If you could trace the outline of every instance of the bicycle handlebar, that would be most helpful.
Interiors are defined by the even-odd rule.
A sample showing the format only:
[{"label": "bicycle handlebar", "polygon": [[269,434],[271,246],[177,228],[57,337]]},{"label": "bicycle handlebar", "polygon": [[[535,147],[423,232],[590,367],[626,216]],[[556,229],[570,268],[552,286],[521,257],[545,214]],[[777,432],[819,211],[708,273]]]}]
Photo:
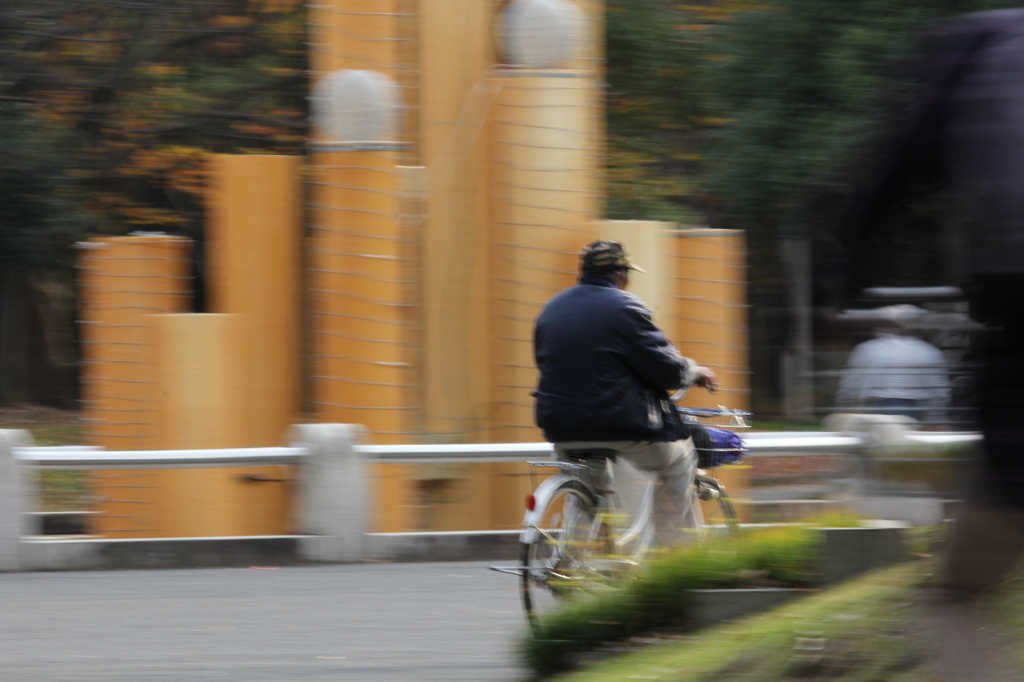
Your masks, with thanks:
[{"label": "bicycle handlebar", "polygon": [[[681,414],[698,420],[711,420],[724,418],[728,421],[720,422],[716,425],[743,428],[749,427],[745,420],[752,416],[750,412],[730,409],[720,405],[718,409],[710,408],[686,407],[677,406],[676,408]],[[680,400],[687,395],[691,387],[680,389],[669,398],[674,402]],[[705,425],[710,422],[704,421]]]}]

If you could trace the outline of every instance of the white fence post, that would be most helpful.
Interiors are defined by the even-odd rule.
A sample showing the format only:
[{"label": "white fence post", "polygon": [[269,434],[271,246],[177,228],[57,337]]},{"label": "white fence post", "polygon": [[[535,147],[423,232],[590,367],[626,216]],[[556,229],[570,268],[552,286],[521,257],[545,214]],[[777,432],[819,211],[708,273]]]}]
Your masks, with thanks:
[{"label": "white fence post", "polygon": [[22,568],[20,557],[20,547],[21,537],[26,531],[25,523],[28,500],[31,482],[26,480],[26,466],[15,458],[14,447],[31,443],[31,435],[25,430],[0,430],[0,570],[18,570]]},{"label": "white fence post", "polygon": [[365,431],[361,426],[336,424],[305,424],[292,426],[288,433],[290,446],[306,448],[308,454],[299,465],[298,480],[297,520],[298,532],[307,536],[300,540],[300,556],[306,560],[328,562],[355,562],[365,558],[365,535],[369,530],[373,497],[370,488],[373,482],[366,472],[366,467],[355,447],[365,441]]}]

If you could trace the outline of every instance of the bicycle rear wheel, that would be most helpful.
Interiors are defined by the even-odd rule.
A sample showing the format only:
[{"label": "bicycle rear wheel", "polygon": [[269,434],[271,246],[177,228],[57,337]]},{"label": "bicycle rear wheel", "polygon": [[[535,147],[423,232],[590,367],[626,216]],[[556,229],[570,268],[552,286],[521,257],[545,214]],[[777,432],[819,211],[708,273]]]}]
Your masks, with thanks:
[{"label": "bicycle rear wheel", "polygon": [[525,534],[533,530],[531,541],[521,543],[520,554],[523,605],[531,626],[536,627],[540,618],[563,602],[601,582],[602,574],[590,563],[593,558],[607,552],[610,536],[597,507],[598,503],[590,489],[578,480],[565,480],[534,510],[528,513]]},{"label": "bicycle rear wheel", "polygon": [[704,518],[704,522],[701,528],[707,535],[726,536],[736,536],[739,532],[739,524],[735,509],[723,486],[718,480],[707,474],[698,474],[695,481],[698,495],[702,501],[702,510]]}]

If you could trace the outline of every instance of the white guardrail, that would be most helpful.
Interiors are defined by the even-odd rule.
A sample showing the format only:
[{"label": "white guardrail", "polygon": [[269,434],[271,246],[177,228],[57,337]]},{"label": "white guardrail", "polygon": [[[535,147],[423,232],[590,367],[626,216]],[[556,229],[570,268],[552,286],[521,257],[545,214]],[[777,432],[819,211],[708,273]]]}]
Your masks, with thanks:
[{"label": "white guardrail", "polygon": [[[289,447],[147,451],[109,451],[92,446],[36,447],[25,444],[25,431],[0,431],[0,570],[17,570],[24,567],[17,549],[32,532],[27,520],[35,508],[33,469],[112,469],[234,467],[262,465],[297,465],[296,517],[302,540],[300,552],[305,559],[323,561],[358,561],[365,556],[363,540],[370,526],[368,512],[372,487],[364,463],[463,463],[518,462],[550,458],[550,443],[413,445],[367,445],[363,428],[354,425],[310,424],[292,426],[288,435]],[[751,457],[782,455],[859,454],[869,448],[915,445],[943,446],[978,442],[982,438],[976,433],[913,432],[883,424],[884,428],[859,433],[811,432],[743,433]],[[880,459],[903,459],[898,448]]]},{"label": "white guardrail", "polygon": [[102,448],[74,446],[46,447],[23,446],[13,448],[13,454],[18,461],[48,469],[121,469],[227,467],[296,464],[308,453],[304,448],[286,447],[144,451],[108,451]]},{"label": "white guardrail", "polygon": [[[80,446],[38,447],[14,447],[14,456],[21,462],[49,469],[109,469],[182,468],[281,465],[298,465],[309,450],[299,447],[278,447],[194,450],[139,451],[108,451],[98,447]],[[509,444],[361,445],[354,445],[353,452],[366,462],[407,464],[414,463],[479,463],[522,462],[550,457],[552,449],[550,443],[515,443]],[[742,434],[751,456],[789,455],[854,454],[873,442],[864,436],[825,432],[767,432]],[[937,446],[981,442],[981,435],[973,432],[927,432],[905,434],[907,444],[933,445]]]}]

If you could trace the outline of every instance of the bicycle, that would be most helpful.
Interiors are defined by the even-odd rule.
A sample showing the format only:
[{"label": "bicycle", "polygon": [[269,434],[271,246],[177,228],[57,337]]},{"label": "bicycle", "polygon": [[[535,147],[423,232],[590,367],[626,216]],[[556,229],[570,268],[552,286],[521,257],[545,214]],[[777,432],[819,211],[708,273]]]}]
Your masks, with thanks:
[{"label": "bicycle", "polygon": [[[531,469],[554,468],[559,472],[542,482],[526,501],[527,508],[520,540],[520,564],[515,567],[490,567],[494,570],[520,575],[524,609],[532,627],[536,627],[543,613],[573,595],[607,590],[634,573],[651,548],[654,536],[653,511],[656,479],[648,483],[638,509],[628,527],[620,528],[623,516],[616,491],[599,486],[600,467],[609,466],[615,455],[615,450],[591,449],[566,452],[569,461],[529,462]],[[704,512],[702,531],[738,532],[737,516],[723,485],[709,473],[709,467],[717,466],[721,459],[739,459],[743,451],[739,439],[720,438],[706,442],[698,448],[699,466],[694,482],[698,499],[712,503]],[[678,408],[689,422],[746,429],[749,413],[737,410],[692,408]]]}]

